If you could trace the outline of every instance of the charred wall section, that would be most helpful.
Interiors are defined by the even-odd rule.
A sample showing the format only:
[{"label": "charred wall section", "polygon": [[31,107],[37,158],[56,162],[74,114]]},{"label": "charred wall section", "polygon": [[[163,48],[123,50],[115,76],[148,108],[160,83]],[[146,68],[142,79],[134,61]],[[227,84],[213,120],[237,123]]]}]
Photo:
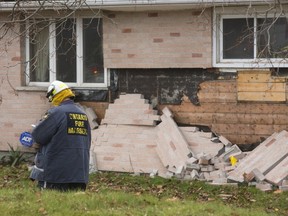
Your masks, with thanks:
[{"label": "charred wall section", "polygon": [[[265,71],[252,71],[245,73],[220,73],[215,70],[205,69],[115,69],[111,71],[110,81],[111,85],[109,90],[97,92],[90,89],[89,92],[82,92],[79,96],[86,100],[85,104],[94,107],[100,120],[105,114],[105,109],[122,93],[135,93],[144,95],[145,98],[160,111],[167,106],[172,112],[174,116],[174,120],[180,125],[192,125],[204,127],[209,129],[218,135],[222,135],[235,144],[256,145],[275,132],[283,130],[288,130],[288,122],[287,89],[285,79],[278,77],[274,77]],[[275,86],[268,92],[271,94],[279,93],[279,88],[281,91],[281,97],[276,97],[270,98],[267,102],[267,87]],[[260,87],[255,90],[254,85],[250,85],[253,80]],[[244,92],[238,87],[247,86]],[[255,94],[257,100],[249,101],[251,99],[255,98]],[[240,94],[244,100],[239,100]],[[283,93],[286,97],[283,101]]]},{"label": "charred wall section", "polygon": [[114,93],[114,98],[117,98],[120,93],[140,93],[144,95],[144,98],[149,100],[153,104],[180,104],[184,95],[188,97],[192,103],[196,105],[199,103],[197,95],[199,84],[204,81],[213,80],[219,78],[219,73],[206,69],[117,69],[111,71],[111,79],[112,83],[111,88]]}]

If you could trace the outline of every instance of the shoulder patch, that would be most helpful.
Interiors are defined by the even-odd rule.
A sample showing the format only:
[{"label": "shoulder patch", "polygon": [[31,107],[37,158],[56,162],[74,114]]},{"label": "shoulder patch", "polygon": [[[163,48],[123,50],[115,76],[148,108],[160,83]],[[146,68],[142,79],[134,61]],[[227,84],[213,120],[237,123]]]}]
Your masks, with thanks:
[{"label": "shoulder patch", "polygon": [[48,118],[49,114],[47,112],[42,118],[41,120],[44,120]]}]

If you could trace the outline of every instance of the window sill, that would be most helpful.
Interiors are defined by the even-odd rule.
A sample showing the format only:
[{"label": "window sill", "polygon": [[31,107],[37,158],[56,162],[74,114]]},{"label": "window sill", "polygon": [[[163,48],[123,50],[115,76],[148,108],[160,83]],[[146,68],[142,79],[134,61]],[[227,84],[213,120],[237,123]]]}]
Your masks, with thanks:
[{"label": "window sill", "polygon": [[35,92],[45,92],[47,91],[47,87],[38,87],[32,86],[34,87],[30,86],[19,86],[21,87],[17,87],[16,90],[19,91]]},{"label": "window sill", "polygon": [[287,61],[277,62],[276,61],[272,62],[264,62],[259,60],[258,62],[242,62],[238,60],[233,60],[235,61],[223,62],[214,62],[213,65],[214,67],[219,68],[268,68],[273,68],[277,67],[282,68],[286,68],[288,67],[288,63]]},{"label": "window sill", "polygon": [[[48,87],[43,87],[27,86],[19,86],[21,87],[17,87],[16,90],[19,91],[35,92],[39,91],[37,92],[44,92],[42,91],[46,92]],[[80,91],[83,90],[108,90],[108,87],[71,87],[72,90],[77,90],[75,91],[80,90]]]},{"label": "window sill", "polygon": [[[76,88],[71,87],[72,91],[74,91],[76,97],[75,100],[80,101],[97,101],[108,102],[106,101],[110,98],[108,96],[109,88],[103,88],[105,87],[99,88],[92,87],[88,88],[89,87],[83,88]],[[47,91],[47,87],[42,87],[23,86],[15,88],[17,91],[30,92],[41,92],[46,93]]]}]

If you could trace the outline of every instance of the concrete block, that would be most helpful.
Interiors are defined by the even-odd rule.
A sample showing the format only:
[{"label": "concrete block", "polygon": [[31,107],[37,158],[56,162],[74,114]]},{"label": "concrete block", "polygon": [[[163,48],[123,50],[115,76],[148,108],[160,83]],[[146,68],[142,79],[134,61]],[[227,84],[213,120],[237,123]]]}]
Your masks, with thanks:
[{"label": "concrete block", "polygon": [[279,189],[282,191],[288,191],[288,185],[283,185],[285,186],[279,186]]},{"label": "concrete block", "polygon": [[212,157],[210,160],[210,164],[213,164],[221,162],[220,161],[219,157]]},{"label": "concrete block", "polygon": [[211,182],[207,184],[214,185],[220,185],[225,186],[223,185],[228,186],[238,187],[238,183],[229,183],[231,182],[225,183],[221,183]]},{"label": "concrete block", "polygon": [[215,167],[212,165],[201,165],[203,166],[200,165],[201,168],[199,169],[203,172],[210,172],[215,170]]},{"label": "concrete block", "polygon": [[221,170],[215,170],[210,172],[210,177],[212,178],[216,178],[214,179],[219,178],[226,178],[227,177],[227,173]]},{"label": "concrete block", "polygon": [[262,191],[271,191],[272,189],[272,184],[267,183],[263,182],[264,183],[256,183],[256,188]]},{"label": "concrete block", "polygon": [[173,115],[171,111],[166,107],[163,109],[162,110],[163,114],[164,114],[168,117],[173,117]]},{"label": "concrete block", "polygon": [[286,179],[284,179],[281,184],[282,186],[286,186],[287,185],[288,187],[288,180]]},{"label": "concrete block", "polygon": [[255,177],[253,172],[249,172],[251,173],[244,173],[243,177],[245,182],[249,182],[253,180]]},{"label": "concrete block", "polygon": [[259,169],[255,168],[252,170],[253,176],[254,174],[255,179],[257,182],[261,182],[265,180],[265,177],[262,172],[259,171]]},{"label": "concrete block", "polygon": [[220,156],[222,157],[225,162],[226,160],[226,162],[230,160],[230,156],[238,155],[238,154],[242,153],[242,152],[238,146],[236,145],[234,145],[230,147]]},{"label": "concrete block", "polygon": [[208,172],[202,172],[203,175],[205,180],[210,180],[210,173]]},{"label": "concrete block", "polygon": [[185,167],[184,166],[180,166],[176,168],[175,175],[177,178],[183,178],[185,174]]},{"label": "concrete block", "polygon": [[200,174],[199,172],[199,178],[197,179],[202,180],[206,180],[204,175],[205,174],[201,172]]},{"label": "concrete block", "polygon": [[199,130],[199,128],[197,127],[192,127],[188,126],[190,127],[181,127],[181,130],[187,132],[198,132]]},{"label": "concrete block", "polygon": [[155,178],[153,177],[157,176],[158,172],[158,169],[153,169],[151,173],[148,175],[152,178]]},{"label": "concrete block", "polygon": [[190,174],[192,180],[200,179],[199,178],[199,172],[196,170],[192,170]]},{"label": "concrete block", "polygon": [[230,163],[228,162],[218,162],[220,163],[215,163],[214,165],[215,169],[225,170],[226,167],[230,166]]},{"label": "concrete block", "polygon": [[187,180],[188,181],[192,180],[191,175],[189,174],[185,174],[183,178],[183,180]]},{"label": "concrete block", "polygon": [[227,178],[216,178],[218,179],[213,179],[212,183],[213,182],[215,184],[220,184],[227,183]]},{"label": "concrete block", "polygon": [[186,164],[186,170],[189,171],[196,170],[200,170],[200,165],[198,164],[193,163],[195,164]]},{"label": "concrete block", "polygon": [[229,147],[233,145],[232,144],[228,139],[223,136],[219,136],[219,141],[223,143],[224,145]]},{"label": "concrete block", "polygon": [[223,169],[227,172],[229,172],[235,169],[235,166],[227,166]]},{"label": "concrete block", "polygon": [[169,179],[173,177],[174,176],[174,172],[173,172],[168,171],[164,173],[160,173],[157,175],[163,178],[168,179]]},{"label": "concrete block", "polygon": [[199,157],[198,164],[201,165],[208,165],[209,164],[209,160],[203,157],[201,157],[200,159]]},{"label": "concrete block", "polygon": [[84,109],[86,114],[88,118],[88,119],[91,129],[95,129],[99,127],[99,124],[97,122],[97,116],[95,112],[92,108],[88,107],[85,107]]},{"label": "concrete block", "polygon": [[195,158],[195,157],[191,157],[186,160],[186,164],[191,164],[196,163],[198,159]]}]

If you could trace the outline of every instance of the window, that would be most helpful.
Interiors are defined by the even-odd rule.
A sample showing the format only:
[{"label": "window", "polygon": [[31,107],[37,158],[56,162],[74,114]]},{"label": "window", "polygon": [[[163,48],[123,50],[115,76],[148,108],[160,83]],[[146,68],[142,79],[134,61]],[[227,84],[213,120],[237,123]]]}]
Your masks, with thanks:
[{"label": "window", "polygon": [[223,59],[252,59],[254,55],[253,46],[253,19],[242,19],[239,18],[235,19],[223,19]]},{"label": "window", "polygon": [[26,41],[27,47],[26,57],[27,55],[27,83],[31,86],[45,86],[56,79],[67,83],[73,87],[107,87],[107,72],[103,65],[103,48],[102,25],[102,19],[98,18],[69,18],[67,19],[51,20],[35,19],[28,22],[29,36]]},{"label": "window", "polygon": [[280,18],[276,19],[268,18],[258,18],[257,21],[257,49],[258,57],[263,58],[287,58],[288,56],[288,25],[287,18]]},{"label": "window", "polygon": [[214,24],[215,28],[213,41],[214,45],[213,52],[214,53],[213,62],[215,67],[253,67],[257,66],[266,67],[270,67],[274,66],[281,67],[288,67],[288,22],[286,17],[278,16],[271,17],[268,15],[263,16],[256,14],[249,16],[246,14],[242,15],[232,15],[220,13],[216,10],[214,18]]}]

